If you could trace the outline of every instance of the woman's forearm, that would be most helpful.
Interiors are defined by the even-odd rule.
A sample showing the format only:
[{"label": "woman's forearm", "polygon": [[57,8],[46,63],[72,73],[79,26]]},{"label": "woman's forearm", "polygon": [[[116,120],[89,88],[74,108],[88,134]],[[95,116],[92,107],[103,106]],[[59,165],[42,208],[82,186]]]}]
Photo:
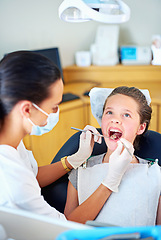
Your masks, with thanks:
[{"label": "woman's forearm", "polygon": [[[54,182],[67,173],[67,172],[64,168],[60,160],[59,162],[58,162],[44,166],[39,167],[38,170],[37,179],[39,183],[40,187],[44,187]],[[69,168],[68,162],[67,165]],[[71,169],[71,166],[70,167]]]},{"label": "woman's forearm", "polygon": [[112,191],[108,189],[108,188],[101,184],[95,192],[85,201],[75,209],[67,216],[66,216],[68,220],[77,222],[82,223],[84,223],[89,220],[94,220],[97,216],[107,200],[110,196],[112,192]]}]

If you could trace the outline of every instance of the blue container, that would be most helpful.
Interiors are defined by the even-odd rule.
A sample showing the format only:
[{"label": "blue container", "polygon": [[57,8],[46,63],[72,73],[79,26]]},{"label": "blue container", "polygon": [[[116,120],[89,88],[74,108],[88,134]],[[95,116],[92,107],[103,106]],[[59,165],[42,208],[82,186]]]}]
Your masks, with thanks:
[{"label": "blue container", "polygon": [[136,60],[137,58],[137,48],[135,47],[130,46],[132,47],[125,46],[127,47],[121,47],[120,50],[121,57],[121,61],[126,60]]},{"label": "blue container", "polygon": [[[109,236],[116,235],[114,236],[118,235],[117,239],[121,239],[121,235],[133,233],[139,233],[140,237],[139,239],[143,239],[148,237],[152,237],[156,240],[161,240],[161,226],[149,226],[145,227],[96,227],[86,230],[73,230],[67,231],[59,235],[56,239],[57,240],[76,240],[74,239],[81,240],[96,240],[104,238]],[[129,238],[125,238],[123,239],[127,239]]]}]

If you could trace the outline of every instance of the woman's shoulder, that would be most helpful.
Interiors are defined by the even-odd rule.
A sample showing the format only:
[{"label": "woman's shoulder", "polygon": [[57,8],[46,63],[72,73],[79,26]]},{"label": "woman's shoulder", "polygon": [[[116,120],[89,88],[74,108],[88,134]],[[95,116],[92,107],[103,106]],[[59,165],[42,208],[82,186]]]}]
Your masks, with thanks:
[{"label": "woman's shoulder", "polygon": [[13,160],[15,161],[13,162],[19,162],[19,156],[17,150],[13,147],[9,145],[0,145],[0,159],[4,164],[4,158],[7,162],[11,161],[12,164]]}]

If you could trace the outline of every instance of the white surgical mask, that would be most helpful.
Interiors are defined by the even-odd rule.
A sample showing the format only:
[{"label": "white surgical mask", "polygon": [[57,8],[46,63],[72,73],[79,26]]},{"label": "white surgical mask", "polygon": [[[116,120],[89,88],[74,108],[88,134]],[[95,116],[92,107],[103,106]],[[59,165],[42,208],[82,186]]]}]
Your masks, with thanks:
[{"label": "white surgical mask", "polygon": [[32,103],[35,108],[36,108],[47,116],[48,116],[47,120],[47,124],[46,125],[41,127],[37,125],[36,125],[31,121],[32,120],[28,118],[28,119],[33,126],[32,125],[32,130],[30,134],[31,135],[35,135],[39,136],[48,132],[52,130],[58,122],[59,120],[59,106],[57,112],[55,113],[51,113],[49,114],[47,113],[35,104],[33,103]]}]

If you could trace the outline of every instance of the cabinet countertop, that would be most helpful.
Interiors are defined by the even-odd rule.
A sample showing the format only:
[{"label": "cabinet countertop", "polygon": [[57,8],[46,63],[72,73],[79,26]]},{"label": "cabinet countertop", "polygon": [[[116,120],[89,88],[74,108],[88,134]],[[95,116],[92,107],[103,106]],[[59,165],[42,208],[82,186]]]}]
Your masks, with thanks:
[{"label": "cabinet countertop", "polygon": [[89,90],[94,87],[105,87],[114,88],[118,86],[134,86],[141,89],[149,89],[151,97],[157,99],[161,99],[161,66],[149,65],[123,65],[119,64],[114,66],[95,66],[91,65],[90,67],[79,67],[75,65],[65,67],[63,70],[65,82],[65,89],[72,89],[72,93],[79,94],[82,96],[84,92]]}]

